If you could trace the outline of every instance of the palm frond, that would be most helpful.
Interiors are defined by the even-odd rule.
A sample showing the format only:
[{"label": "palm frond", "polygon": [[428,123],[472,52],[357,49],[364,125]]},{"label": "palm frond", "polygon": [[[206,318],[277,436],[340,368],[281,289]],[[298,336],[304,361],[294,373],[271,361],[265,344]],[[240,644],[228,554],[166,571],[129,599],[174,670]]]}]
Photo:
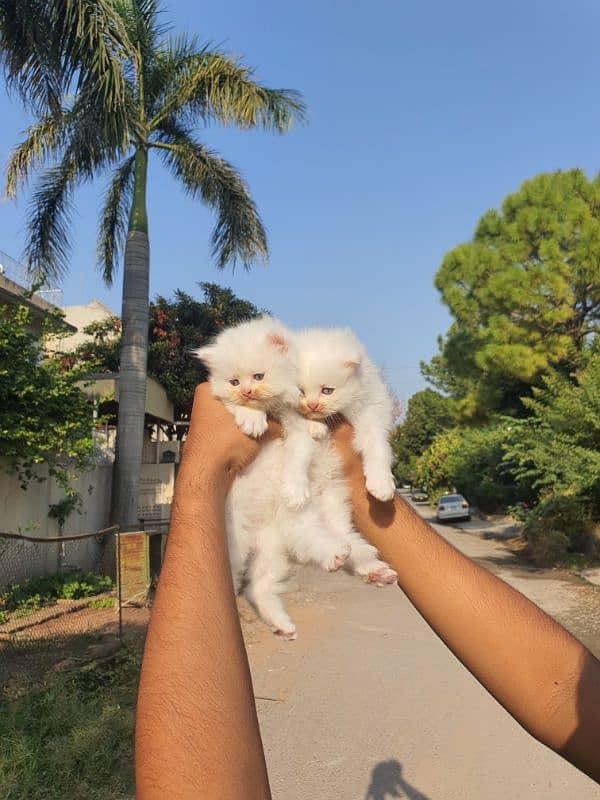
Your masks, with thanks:
[{"label": "palm frond", "polygon": [[72,193],[77,180],[77,163],[71,158],[47,170],[42,177],[30,201],[30,211],[27,229],[27,242],[25,252],[26,261],[32,277],[37,281],[58,277],[66,271],[70,249],[69,228]]},{"label": "palm frond", "polygon": [[197,45],[197,40],[179,36],[165,51],[161,65],[163,70],[171,72],[171,81],[159,98],[150,127],[159,127],[163,120],[174,115],[185,116],[189,119],[214,119],[224,125],[231,124],[243,129],[258,127],[278,132],[285,132],[296,122],[302,122],[306,115],[306,108],[300,94],[293,90],[267,88],[256,81],[252,70],[244,66],[235,57]]},{"label": "palm frond", "polygon": [[181,182],[189,195],[199,198],[217,212],[217,221],[211,239],[212,254],[220,269],[229,264],[235,267],[238,260],[248,269],[255,260],[266,260],[268,253],[266,232],[248,188],[237,170],[215,153],[194,140],[185,132],[175,133],[173,126],[170,131],[164,133],[158,146],[166,164]]},{"label": "palm frond", "polygon": [[93,179],[99,171],[115,163],[124,151],[105,139],[103,127],[98,124],[96,113],[103,119],[103,112],[97,109],[92,100],[89,106],[87,97],[82,94],[76,100],[68,115],[68,139],[56,155],[60,157],[59,163],[47,170],[43,175],[31,198],[25,251],[30,270],[35,278],[56,277],[67,270],[70,248],[68,234],[72,193],[77,184]]},{"label": "palm frond", "polygon": [[59,113],[64,93],[75,77],[77,88],[93,86],[106,111],[116,114],[122,113],[124,93],[124,80],[119,57],[130,50],[124,27],[110,0],[5,0],[0,0],[0,50],[5,73],[9,86],[14,88],[39,112]]},{"label": "palm frond", "polygon": [[119,168],[114,171],[112,179],[106,191],[97,244],[97,259],[104,281],[108,286],[112,285],[113,276],[117,266],[116,261],[123,254],[127,233],[129,212],[131,208],[135,154],[124,161]]},{"label": "palm frond", "polygon": [[5,193],[7,198],[16,198],[19,187],[27,182],[30,172],[45,161],[49,155],[56,151],[65,141],[66,123],[65,115],[50,114],[44,117],[28,129],[26,139],[11,153],[7,167]]},{"label": "palm frond", "polygon": [[146,67],[150,63],[160,46],[160,41],[172,26],[161,23],[161,17],[163,13],[159,0],[113,0],[113,4],[123,22],[129,40],[136,54],[135,62],[138,70]]}]

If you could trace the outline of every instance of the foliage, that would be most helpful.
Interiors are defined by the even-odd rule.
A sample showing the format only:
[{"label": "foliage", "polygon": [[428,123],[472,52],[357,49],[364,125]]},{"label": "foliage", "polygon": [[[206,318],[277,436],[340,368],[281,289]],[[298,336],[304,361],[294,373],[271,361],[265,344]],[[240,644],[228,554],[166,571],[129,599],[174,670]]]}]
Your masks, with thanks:
[{"label": "foliage", "polygon": [[[0,5],[0,52],[8,87],[17,89],[25,101],[37,111],[49,110],[54,115],[59,113],[63,93],[69,90],[91,95],[106,112],[108,125],[110,114],[121,115],[125,92],[124,76],[116,54],[121,51],[134,52],[114,4],[108,0],[4,0]],[[113,123],[109,131],[118,127]]]},{"label": "foliage", "polygon": [[435,436],[451,427],[454,421],[451,401],[442,395],[430,389],[426,389],[415,394],[409,399],[406,416],[402,423],[397,426],[392,435],[391,440],[395,463],[394,472],[398,482],[412,481],[414,473],[416,460],[434,440]]},{"label": "foliage", "polygon": [[531,415],[528,419],[511,421],[511,435],[506,444],[505,462],[517,480],[529,482],[537,494],[544,496],[555,494],[579,495],[593,503],[594,514],[600,513],[600,354],[596,348],[585,352],[581,368],[568,377],[555,370],[544,376],[541,388],[535,389],[533,398],[524,401]]},{"label": "foliage", "polygon": [[510,433],[505,422],[479,428],[457,428],[437,436],[430,447],[417,461],[417,479],[419,483],[427,485],[431,499],[435,502],[439,495],[448,490],[463,493],[471,504],[486,511],[498,511],[512,503],[531,499],[531,490],[526,481],[515,480],[504,462],[505,445]]},{"label": "foliage", "polygon": [[106,597],[104,598],[99,598],[94,600],[90,600],[87,604],[88,608],[95,609],[106,609],[115,607],[115,599],[110,597]]},{"label": "foliage", "polygon": [[118,317],[111,315],[103,319],[94,321],[83,328],[83,332],[88,338],[78,345],[76,349],[70,353],[62,354],[62,364],[70,369],[76,364],[86,365],[86,370],[104,372],[119,372],[119,353],[121,326],[121,322]]},{"label": "foliage", "polygon": [[[31,322],[30,312],[23,306],[3,306],[0,310],[0,451],[7,461],[9,470],[17,473],[24,488],[35,475],[35,466],[46,464],[51,474],[66,484],[69,468],[83,469],[93,449],[91,408],[75,383],[82,378],[79,370],[64,370],[57,359],[44,356],[43,342],[27,329]],[[51,317],[47,322],[47,335],[56,331],[59,322]]]},{"label": "foliage", "polygon": [[523,532],[528,545],[528,552],[539,565],[550,565],[564,560],[569,552],[583,552],[589,555],[594,555],[593,525],[590,510],[581,497],[558,494],[543,501],[526,517]]},{"label": "foliage", "polygon": [[49,576],[27,579],[21,583],[9,585],[7,591],[0,596],[4,608],[8,611],[14,611],[24,608],[38,608],[51,603],[58,599],[78,599],[95,595],[110,590],[115,585],[109,576],[100,576],[93,573],[77,571],[78,572],[60,573]]},{"label": "foliage", "polygon": [[0,713],[0,774],[2,778],[2,796],[16,800],[114,800],[129,800],[133,795],[132,747],[134,708],[139,670],[139,655],[126,651],[120,654],[115,662],[101,667],[92,665],[79,670],[55,676],[42,688],[4,705]]},{"label": "foliage", "polygon": [[80,493],[68,488],[64,497],[58,502],[49,505],[48,517],[57,521],[60,531],[62,531],[65,523],[70,515],[75,511],[80,514],[82,506],[83,499]]},{"label": "foliage", "polygon": [[455,321],[441,344],[441,352],[424,370],[437,386],[449,390],[460,403],[464,416],[480,418],[493,412],[523,413],[518,399],[529,394],[529,387],[539,385],[540,379],[551,367],[569,364],[600,329],[600,176],[590,182],[580,170],[540,175],[524,183],[519,191],[505,198],[501,211],[489,210],[480,220],[472,241],[458,246],[446,255],[434,281]]}]

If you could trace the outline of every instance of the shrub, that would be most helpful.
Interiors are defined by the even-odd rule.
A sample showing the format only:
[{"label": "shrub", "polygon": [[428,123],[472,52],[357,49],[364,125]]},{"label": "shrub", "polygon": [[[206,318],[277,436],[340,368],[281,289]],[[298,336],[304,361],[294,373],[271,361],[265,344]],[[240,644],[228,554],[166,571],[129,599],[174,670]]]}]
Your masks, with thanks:
[{"label": "shrub", "polygon": [[528,545],[528,551],[536,563],[543,565],[551,565],[564,562],[569,553],[583,553],[594,556],[593,524],[589,508],[581,496],[555,495],[542,501],[529,513],[525,521],[523,533]]}]

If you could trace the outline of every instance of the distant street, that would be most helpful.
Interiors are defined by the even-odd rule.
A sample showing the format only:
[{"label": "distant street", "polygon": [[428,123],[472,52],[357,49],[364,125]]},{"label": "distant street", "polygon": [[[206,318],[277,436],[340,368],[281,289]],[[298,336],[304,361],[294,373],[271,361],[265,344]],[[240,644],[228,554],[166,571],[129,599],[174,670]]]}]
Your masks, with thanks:
[{"label": "distant street", "polygon": [[[397,587],[375,588],[345,574],[329,574],[305,567],[297,572],[294,588],[285,598],[299,629],[298,642],[279,642],[243,607],[242,612],[274,800],[385,800],[402,797],[411,800],[552,800],[598,798],[598,787],[526,734],[475,681],[430,630]],[[510,583],[567,626],[595,652],[600,654],[600,590],[568,576],[520,567],[499,541],[480,538],[500,531],[475,520],[461,529],[445,526],[438,528],[453,544]],[[430,518],[430,508],[420,507],[423,517]]]}]

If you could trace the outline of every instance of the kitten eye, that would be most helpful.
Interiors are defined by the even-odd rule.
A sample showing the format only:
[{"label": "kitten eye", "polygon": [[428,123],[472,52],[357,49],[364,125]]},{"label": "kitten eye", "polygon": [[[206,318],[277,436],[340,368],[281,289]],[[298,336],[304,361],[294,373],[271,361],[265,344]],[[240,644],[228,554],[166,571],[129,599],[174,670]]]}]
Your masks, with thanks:
[{"label": "kitten eye", "polygon": [[230,379],[229,382],[232,386],[238,386],[240,383],[239,379]]},{"label": "kitten eye", "polygon": [[257,381],[259,381],[263,380],[265,373],[256,373],[253,375],[253,379]]},{"label": "kitten eye", "polygon": [[325,395],[329,395],[333,394],[334,390],[334,388],[330,387],[322,387],[321,392],[321,393]]},{"label": "kitten eye", "polygon": [[299,388],[300,395],[303,397],[305,396],[305,390],[303,388]]}]

